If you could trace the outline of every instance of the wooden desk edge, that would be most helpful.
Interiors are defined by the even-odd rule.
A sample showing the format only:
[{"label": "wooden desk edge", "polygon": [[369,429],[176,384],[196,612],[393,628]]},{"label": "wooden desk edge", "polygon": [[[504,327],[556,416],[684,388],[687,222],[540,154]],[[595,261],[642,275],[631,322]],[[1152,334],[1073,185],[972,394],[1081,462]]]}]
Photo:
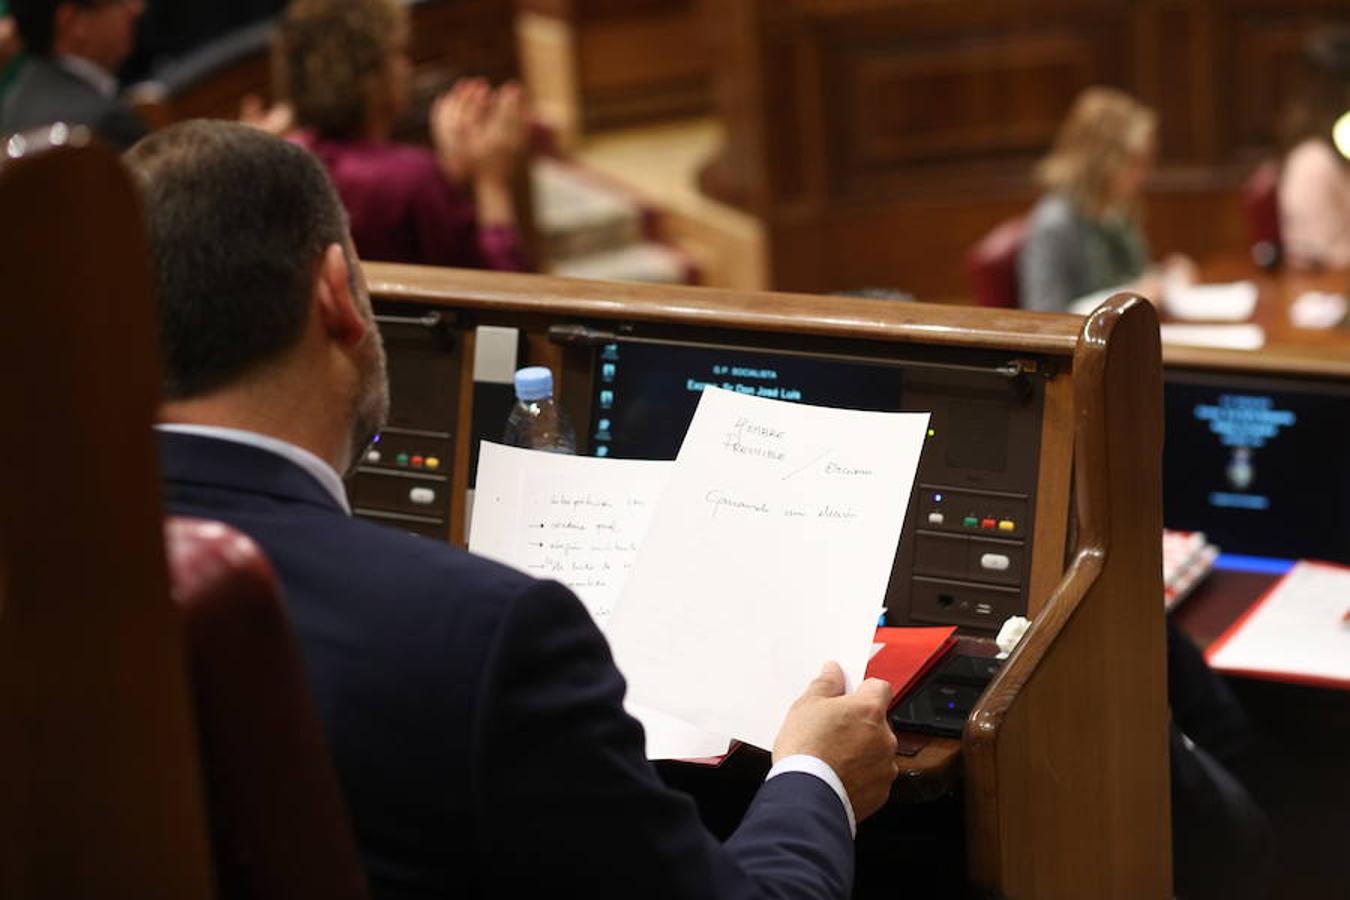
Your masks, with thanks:
[{"label": "wooden desk edge", "polygon": [[1163,344],[1163,360],[1165,369],[1216,369],[1239,373],[1282,374],[1350,379],[1350,357],[1343,348],[1335,345],[1295,345],[1282,343],[1268,346],[1258,351],[1232,350],[1169,344]]},{"label": "wooden desk edge", "polygon": [[1071,357],[1077,345],[1081,317],[1041,314],[1021,311],[829,296],[829,312],[821,312],[822,295],[736,291],[700,287],[634,284],[381,263],[363,264],[371,295],[383,300],[487,310],[548,313],[554,315],[741,328],[751,330],[993,349]]}]

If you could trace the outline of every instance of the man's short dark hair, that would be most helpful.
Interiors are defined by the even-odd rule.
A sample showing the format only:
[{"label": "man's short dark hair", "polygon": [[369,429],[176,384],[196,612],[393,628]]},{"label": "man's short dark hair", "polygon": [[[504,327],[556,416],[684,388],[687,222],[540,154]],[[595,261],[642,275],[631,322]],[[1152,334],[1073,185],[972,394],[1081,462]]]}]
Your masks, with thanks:
[{"label": "man's short dark hair", "polygon": [[23,40],[25,49],[36,55],[45,56],[50,54],[54,38],[56,10],[62,5],[68,3],[84,7],[98,6],[98,0],[11,0],[9,7],[18,31]]},{"label": "man's short dark hair", "polygon": [[151,135],[130,149],[124,158],[142,184],[160,316],[162,353],[165,367],[163,393],[166,400],[193,398],[229,384],[258,365],[273,359],[297,343],[307,322],[313,281],[324,250],[333,243],[348,245],[346,215],[321,163],[304,149],[251,128],[230,122],[201,120],[182,123]]}]

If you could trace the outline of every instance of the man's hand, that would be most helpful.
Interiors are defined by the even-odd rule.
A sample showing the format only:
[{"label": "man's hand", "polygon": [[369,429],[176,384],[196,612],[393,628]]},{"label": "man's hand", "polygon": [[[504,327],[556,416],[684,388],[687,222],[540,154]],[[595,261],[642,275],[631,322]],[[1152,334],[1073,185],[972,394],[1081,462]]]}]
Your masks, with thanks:
[{"label": "man's hand", "polygon": [[898,770],[896,759],[897,741],[885,716],[891,697],[890,685],[879,679],[868,679],[851,695],[844,695],[844,675],[837,663],[829,662],[788,712],[773,749],[774,761],[796,754],[812,755],[829,764],[843,783],[857,820],[861,821],[875,812],[885,803]]}]

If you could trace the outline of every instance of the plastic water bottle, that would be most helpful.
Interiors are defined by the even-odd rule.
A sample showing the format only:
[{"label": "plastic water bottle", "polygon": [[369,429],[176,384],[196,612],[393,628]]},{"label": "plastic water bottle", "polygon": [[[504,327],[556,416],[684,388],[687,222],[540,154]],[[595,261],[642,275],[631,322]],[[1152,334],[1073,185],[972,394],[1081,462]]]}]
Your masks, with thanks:
[{"label": "plastic water bottle", "polygon": [[508,418],[503,438],[507,445],[567,454],[576,454],[575,430],[565,412],[553,399],[553,376],[549,368],[536,366],[517,370],[514,379],[516,401]]}]

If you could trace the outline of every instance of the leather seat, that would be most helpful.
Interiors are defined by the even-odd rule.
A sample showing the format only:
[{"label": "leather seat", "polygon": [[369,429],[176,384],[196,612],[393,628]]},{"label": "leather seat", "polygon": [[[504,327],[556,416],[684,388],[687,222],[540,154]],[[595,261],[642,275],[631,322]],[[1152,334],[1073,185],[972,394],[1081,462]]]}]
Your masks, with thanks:
[{"label": "leather seat", "polygon": [[205,786],[218,893],[221,900],[257,900],[287,898],[354,900],[367,896],[364,876],[333,766],[306,686],[299,651],[283,609],[279,587],[269,563],[251,540],[221,523],[172,517],[164,527],[172,597],[182,619]]},{"label": "leather seat", "polygon": [[979,306],[1003,308],[1017,308],[1019,297],[1017,265],[1020,252],[1026,238],[1028,224],[1025,217],[1016,217],[1000,223],[971,248],[966,257],[966,269],[975,302]]}]

